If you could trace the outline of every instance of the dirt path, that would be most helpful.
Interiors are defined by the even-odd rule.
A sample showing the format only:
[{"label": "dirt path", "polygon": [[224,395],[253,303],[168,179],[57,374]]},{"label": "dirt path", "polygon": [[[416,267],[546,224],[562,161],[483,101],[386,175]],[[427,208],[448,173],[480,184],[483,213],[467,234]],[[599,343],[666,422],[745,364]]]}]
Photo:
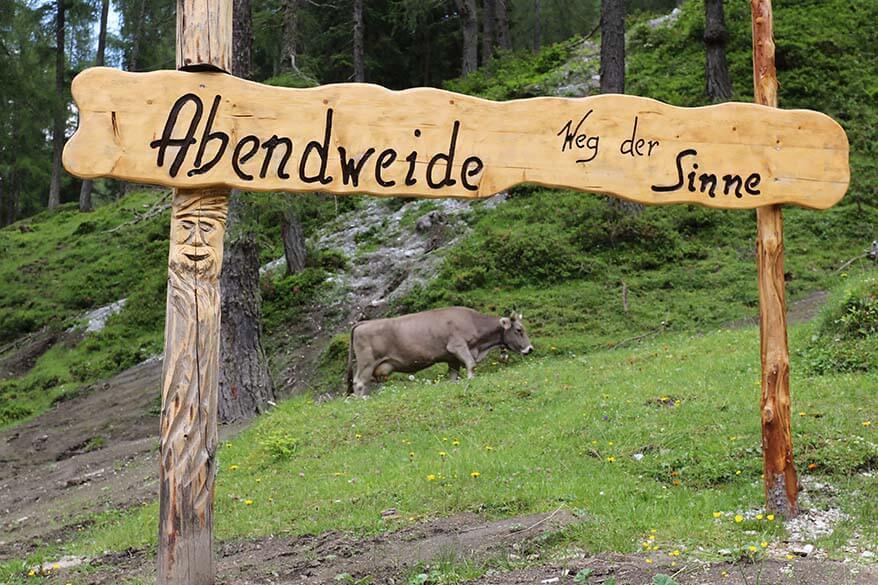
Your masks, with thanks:
[{"label": "dirt path", "polygon": [[556,564],[491,575],[469,582],[475,585],[495,585],[574,584],[576,575],[583,571],[591,571],[589,578],[585,583],[597,584],[615,581],[619,585],[650,585],[657,574],[671,575],[679,585],[875,585],[878,581],[878,569],[874,566],[851,565],[839,562],[798,559],[791,561],[768,560],[753,564],[703,563],[697,561],[681,562],[660,561],[646,562],[646,557],[617,555],[602,555],[595,557],[572,560],[564,565]]},{"label": "dirt path", "polygon": [[[437,560],[484,560],[509,554],[526,546],[535,539],[558,530],[576,521],[575,517],[564,509],[547,514],[538,514],[489,522],[475,515],[470,514],[435,520],[398,531],[360,540],[349,534],[330,532],[322,535],[293,538],[272,537],[223,543],[219,546],[217,564],[217,585],[264,585],[288,583],[321,584],[354,582],[358,579],[372,578],[368,583],[406,583],[406,578],[416,568]],[[93,561],[87,573],[62,573],[55,578],[60,583],[70,579],[95,585],[112,585],[132,576],[148,582],[155,579],[154,558],[142,551],[130,551],[123,553],[114,553]],[[345,581],[344,575],[349,575],[352,580]]]}]

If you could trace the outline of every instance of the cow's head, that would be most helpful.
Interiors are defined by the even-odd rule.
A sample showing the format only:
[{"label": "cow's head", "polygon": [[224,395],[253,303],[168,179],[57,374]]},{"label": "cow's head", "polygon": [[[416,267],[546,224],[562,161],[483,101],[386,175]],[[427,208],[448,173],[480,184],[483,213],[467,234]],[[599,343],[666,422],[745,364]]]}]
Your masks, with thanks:
[{"label": "cow's head", "polygon": [[530,342],[522,322],[522,315],[514,313],[509,317],[504,317],[500,318],[500,324],[503,330],[502,339],[505,345],[512,350],[517,351],[525,355],[530,354],[534,349]]}]

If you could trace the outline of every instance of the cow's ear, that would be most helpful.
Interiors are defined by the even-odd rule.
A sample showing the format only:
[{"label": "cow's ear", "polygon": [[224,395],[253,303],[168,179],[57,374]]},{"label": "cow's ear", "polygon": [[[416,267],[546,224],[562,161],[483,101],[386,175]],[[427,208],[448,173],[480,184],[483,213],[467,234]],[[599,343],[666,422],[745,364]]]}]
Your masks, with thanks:
[{"label": "cow's ear", "polygon": [[508,330],[511,326],[511,321],[510,319],[506,317],[502,317],[499,321],[504,330]]}]

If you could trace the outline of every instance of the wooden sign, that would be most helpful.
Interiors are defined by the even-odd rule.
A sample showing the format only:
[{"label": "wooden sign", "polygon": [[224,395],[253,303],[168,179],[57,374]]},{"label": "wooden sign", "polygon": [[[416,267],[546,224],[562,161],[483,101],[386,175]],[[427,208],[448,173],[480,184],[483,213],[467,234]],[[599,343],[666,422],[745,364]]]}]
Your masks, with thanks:
[{"label": "wooden sign", "polygon": [[810,111],[782,111],[752,104],[732,103],[699,108],[677,108],[643,97],[605,95],[576,99],[546,97],[498,103],[425,87],[398,92],[371,85],[345,84],[309,89],[287,89],[261,85],[220,73],[155,72],[138,74],[96,67],[80,74],[73,83],[73,96],[80,109],[80,127],[64,149],[64,168],[82,178],[109,177],[182,188],[224,186],[253,191],[318,191],[396,196],[480,198],[524,182],[604,193],[647,204],[695,203],[719,208],[752,208],[772,204],[794,204],[811,208],[829,208],[843,196],[849,183],[848,142],[842,127],[825,115]]}]

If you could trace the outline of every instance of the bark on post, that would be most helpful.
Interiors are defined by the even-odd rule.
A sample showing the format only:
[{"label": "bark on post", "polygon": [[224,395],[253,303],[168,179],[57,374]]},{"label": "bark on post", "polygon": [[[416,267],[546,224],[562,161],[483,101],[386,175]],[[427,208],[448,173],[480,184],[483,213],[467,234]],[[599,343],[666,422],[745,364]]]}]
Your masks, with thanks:
[{"label": "bark on post", "polygon": [[[212,521],[215,468],[220,309],[219,276],[222,264],[223,239],[228,203],[228,189],[214,190],[176,190],[172,210],[162,400],[160,458],[160,510],[157,577],[158,585],[210,585],[214,583],[214,567],[212,551]],[[220,0],[177,0],[177,69],[216,70],[229,71],[231,63],[232,31],[231,3]]]},{"label": "bark on post", "polygon": [[[763,449],[766,508],[787,518],[795,517],[797,513],[798,480],[793,458],[791,431],[791,404],[789,386],[789,357],[785,301],[783,221],[780,205],[757,208],[757,252],[760,313],[761,360],[762,366],[761,390],[762,443]],[[751,0],[755,103],[777,108],[777,83],[771,0]]]}]

